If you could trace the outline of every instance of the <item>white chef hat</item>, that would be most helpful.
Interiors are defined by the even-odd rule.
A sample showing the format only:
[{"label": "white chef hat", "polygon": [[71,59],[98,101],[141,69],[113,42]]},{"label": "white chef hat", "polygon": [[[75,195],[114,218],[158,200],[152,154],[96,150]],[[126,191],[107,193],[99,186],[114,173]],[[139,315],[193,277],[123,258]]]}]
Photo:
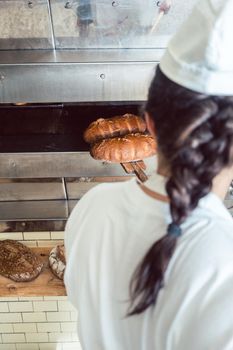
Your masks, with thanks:
[{"label": "white chef hat", "polygon": [[171,40],[165,53],[161,60],[160,67],[163,73],[171,80],[183,86],[192,90],[210,95],[233,95],[233,0],[200,0],[194,8],[190,16],[183,24],[180,29]]}]

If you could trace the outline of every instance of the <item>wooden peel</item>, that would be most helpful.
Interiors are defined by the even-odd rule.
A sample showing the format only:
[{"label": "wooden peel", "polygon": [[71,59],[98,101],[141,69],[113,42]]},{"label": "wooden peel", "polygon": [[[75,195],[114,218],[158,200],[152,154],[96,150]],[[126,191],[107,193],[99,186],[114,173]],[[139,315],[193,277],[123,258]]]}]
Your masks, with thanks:
[{"label": "wooden peel", "polygon": [[143,160],[140,160],[136,162],[138,165],[142,170],[146,170],[146,165]]},{"label": "wooden peel", "polygon": [[132,162],[132,167],[134,168],[134,172],[135,174],[141,182],[145,182],[148,178],[147,176],[141,167],[139,163],[138,165],[138,162]]},{"label": "wooden peel", "polygon": [[134,170],[132,166],[132,162],[128,162],[126,163],[120,163],[123,168],[127,174],[131,174],[135,171]]},{"label": "wooden peel", "polygon": [[135,161],[124,163],[120,163],[126,172],[126,173],[130,174],[134,173],[141,182],[145,182],[148,178],[144,171],[146,168],[146,166],[143,160],[139,160],[141,161]]}]

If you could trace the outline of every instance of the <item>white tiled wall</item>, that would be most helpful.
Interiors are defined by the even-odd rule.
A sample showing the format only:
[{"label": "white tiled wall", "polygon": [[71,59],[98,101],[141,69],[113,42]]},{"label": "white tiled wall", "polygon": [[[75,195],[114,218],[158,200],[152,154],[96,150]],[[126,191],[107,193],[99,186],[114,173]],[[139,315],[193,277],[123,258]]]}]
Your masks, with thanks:
[{"label": "white tiled wall", "polygon": [[63,242],[64,236],[64,232],[57,232],[53,231],[55,232],[12,232],[0,233],[0,240],[6,239],[10,239],[17,240],[23,243],[28,246],[34,247],[39,246],[54,246],[57,244],[62,244]]},{"label": "white tiled wall", "polygon": [[6,298],[0,298],[0,350],[14,349],[15,350],[43,350],[81,350],[76,331],[77,327],[77,313],[71,304],[67,301],[67,297],[28,297]]},{"label": "white tiled wall", "polygon": [[[73,306],[68,302],[66,296],[22,297],[0,297],[0,350],[82,350],[77,335],[77,313]],[[0,233],[0,239],[13,239],[18,240],[29,246],[52,246],[63,243],[64,232],[18,232],[16,233]]]}]

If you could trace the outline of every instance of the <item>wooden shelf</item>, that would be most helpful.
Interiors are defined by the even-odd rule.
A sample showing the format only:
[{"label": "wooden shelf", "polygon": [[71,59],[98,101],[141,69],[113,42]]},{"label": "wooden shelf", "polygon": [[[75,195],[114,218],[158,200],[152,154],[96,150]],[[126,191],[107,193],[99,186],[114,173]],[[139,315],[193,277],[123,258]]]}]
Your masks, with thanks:
[{"label": "wooden shelf", "polygon": [[37,248],[30,248],[34,251],[39,254],[44,262],[44,267],[40,275],[34,280],[30,282],[14,282],[13,280],[0,276],[0,297],[19,296],[62,296],[66,295],[65,287],[63,282],[54,275],[48,265],[48,255],[52,248],[50,247],[39,247]]}]

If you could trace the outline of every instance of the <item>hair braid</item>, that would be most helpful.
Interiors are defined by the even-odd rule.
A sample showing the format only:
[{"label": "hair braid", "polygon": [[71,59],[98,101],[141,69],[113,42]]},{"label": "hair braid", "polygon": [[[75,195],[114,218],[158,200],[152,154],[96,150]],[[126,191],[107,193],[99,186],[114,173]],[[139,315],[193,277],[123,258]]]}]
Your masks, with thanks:
[{"label": "hair braid", "polygon": [[[170,172],[166,187],[170,202],[170,209],[172,220],[176,225],[181,225],[192,211],[197,207],[199,200],[211,191],[213,179],[223,168],[233,164],[233,98],[208,96],[190,91],[172,82],[164,76],[159,69],[151,85],[146,109],[155,120],[159,150],[168,163]],[[170,259],[176,247],[177,237],[168,234],[153,244],[136,270],[132,278],[130,286],[130,296],[131,302],[129,315],[139,314],[155,303],[158,293],[164,282],[164,274]]]}]

